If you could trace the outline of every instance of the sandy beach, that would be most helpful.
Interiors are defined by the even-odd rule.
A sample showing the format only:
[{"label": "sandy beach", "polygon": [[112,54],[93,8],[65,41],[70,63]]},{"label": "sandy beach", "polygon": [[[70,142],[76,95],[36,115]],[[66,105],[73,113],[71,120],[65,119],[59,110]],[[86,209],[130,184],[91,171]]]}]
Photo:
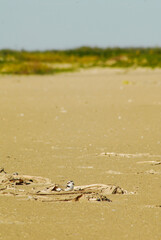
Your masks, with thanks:
[{"label": "sandy beach", "polygon": [[138,239],[143,240],[160,240],[161,214],[161,187],[160,183],[161,171],[161,70],[139,69],[101,69],[97,68],[73,73],[65,73],[57,75],[41,76],[0,76],[0,167],[4,167],[7,172],[39,176],[50,178],[53,182],[63,184],[72,179],[76,185],[80,185],[100,183],[105,184],[113,184],[133,193],[128,195],[110,195],[111,202],[68,202],[46,203],[21,199],[15,196],[0,196],[0,239],[5,240],[15,239],[46,240],[78,239],[82,240],[103,239],[117,240],[124,239],[134,240]]}]

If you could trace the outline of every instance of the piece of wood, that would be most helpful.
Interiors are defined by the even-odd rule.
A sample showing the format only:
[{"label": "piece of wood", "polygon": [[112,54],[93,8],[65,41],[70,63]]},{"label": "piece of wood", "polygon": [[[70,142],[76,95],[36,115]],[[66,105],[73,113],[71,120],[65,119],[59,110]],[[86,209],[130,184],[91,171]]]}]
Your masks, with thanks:
[{"label": "piece of wood", "polygon": [[35,200],[44,202],[71,201],[104,201],[111,202],[107,195],[114,194],[126,194],[127,192],[118,186],[109,185],[101,184],[95,184],[79,186],[75,186],[73,191],[65,191],[59,188],[59,185],[53,183],[47,178],[33,176],[25,175],[19,175],[18,173],[12,174],[7,174],[2,167],[1,169],[0,176],[0,195],[22,197],[28,200]]}]

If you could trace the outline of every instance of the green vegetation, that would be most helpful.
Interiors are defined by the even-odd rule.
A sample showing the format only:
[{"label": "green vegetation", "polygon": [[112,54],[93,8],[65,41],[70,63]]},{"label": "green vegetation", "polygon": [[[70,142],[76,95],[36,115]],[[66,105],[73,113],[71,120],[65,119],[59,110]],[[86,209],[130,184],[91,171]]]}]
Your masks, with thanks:
[{"label": "green vegetation", "polygon": [[22,51],[9,50],[9,49],[0,50],[0,74],[52,74],[56,73],[69,71],[73,71],[77,70],[81,68],[98,67],[118,67],[116,68],[140,67],[161,68],[161,48],[105,48],[107,49],[98,48],[82,47],[77,49],[65,50],[37,51],[30,51],[32,52],[22,50]]}]

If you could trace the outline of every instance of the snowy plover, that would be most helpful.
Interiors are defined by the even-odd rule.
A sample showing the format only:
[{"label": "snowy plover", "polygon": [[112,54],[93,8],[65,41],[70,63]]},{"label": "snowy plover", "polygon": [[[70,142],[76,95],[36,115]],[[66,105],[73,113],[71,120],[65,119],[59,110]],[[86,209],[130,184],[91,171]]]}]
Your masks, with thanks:
[{"label": "snowy plover", "polygon": [[68,181],[66,187],[65,191],[72,191],[74,188],[74,182],[72,181]]}]

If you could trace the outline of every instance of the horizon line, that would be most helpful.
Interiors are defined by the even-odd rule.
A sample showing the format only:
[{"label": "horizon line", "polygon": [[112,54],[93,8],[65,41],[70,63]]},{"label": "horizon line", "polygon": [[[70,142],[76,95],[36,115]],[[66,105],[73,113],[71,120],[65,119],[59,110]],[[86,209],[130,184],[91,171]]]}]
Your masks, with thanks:
[{"label": "horizon line", "polygon": [[52,48],[38,49],[34,48],[36,49],[19,48],[7,48],[9,47],[0,48],[0,51],[6,50],[17,51],[36,52],[35,51],[43,52],[48,51],[63,51],[74,50],[84,48],[98,49],[102,50],[109,49],[154,49],[161,48],[161,44],[159,47],[159,45],[151,46],[140,46],[142,45],[138,46],[112,46],[102,47],[95,45],[97,46],[86,45],[83,45],[79,46],[63,48]]}]

